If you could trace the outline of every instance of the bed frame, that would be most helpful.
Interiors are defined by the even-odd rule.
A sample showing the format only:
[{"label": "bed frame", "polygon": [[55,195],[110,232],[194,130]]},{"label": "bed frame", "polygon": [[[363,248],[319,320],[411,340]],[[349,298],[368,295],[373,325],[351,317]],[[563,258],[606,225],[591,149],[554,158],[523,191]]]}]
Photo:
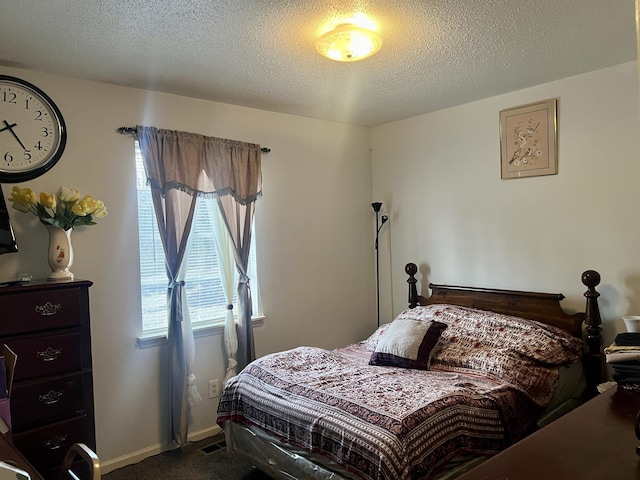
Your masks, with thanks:
[{"label": "bed frame", "polygon": [[431,296],[427,298],[418,294],[416,285],[417,281],[415,276],[419,268],[413,263],[407,263],[405,271],[409,276],[407,281],[409,285],[409,308],[414,308],[419,305],[440,304],[448,304],[491,311],[503,314],[522,317],[558,327],[568,331],[575,336],[583,339],[585,346],[583,361],[587,383],[586,397],[590,398],[596,395],[598,385],[606,380],[604,356],[602,351],[601,320],[597,299],[600,294],[594,289],[600,282],[600,274],[592,269],[582,273],[582,283],[588,288],[584,295],[586,299],[585,313],[566,314],[559,303],[565,298],[563,294],[553,294],[482,288],[440,285],[430,283]]},{"label": "bed frame", "polygon": [[[582,282],[587,288],[585,313],[566,314],[559,304],[565,295],[470,287],[452,286],[429,284],[432,293],[428,299],[418,294],[415,275],[419,271],[415,264],[409,262],[404,269],[408,275],[409,293],[409,307],[441,303],[485,310],[532,319],[567,330],[573,335],[584,339],[585,347],[583,358],[584,369],[587,380],[586,398],[596,395],[596,386],[605,380],[604,357],[602,351],[601,320],[597,302],[599,295],[595,288],[600,282],[600,275],[592,269],[583,273]],[[238,426],[235,433],[226,440],[229,449],[246,455],[250,462],[255,462],[254,458],[235,443],[239,439],[251,437],[252,444],[261,452],[266,452],[273,457],[269,462],[257,466],[276,478],[289,479],[294,477],[278,469],[291,464],[291,459],[296,458],[294,464],[307,478],[322,479],[332,478],[345,480],[353,477],[346,471],[335,465],[327,467],[322,460],[309,458],[290,452],[288,445],[282,444],[272,448],[272,440],[259,438],[246,427]],[[473,458],[468,463],[460,462],[444,473],[442,478],[450,479],[483,460]],[[236,426],[230,422],[225,427],[225,431],[231,432]]]}]

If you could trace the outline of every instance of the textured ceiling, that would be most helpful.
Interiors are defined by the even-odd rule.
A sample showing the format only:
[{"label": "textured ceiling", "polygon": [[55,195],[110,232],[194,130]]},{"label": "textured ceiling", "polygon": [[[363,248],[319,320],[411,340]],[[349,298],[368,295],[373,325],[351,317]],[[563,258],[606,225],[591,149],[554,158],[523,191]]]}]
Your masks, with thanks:
[{"label": "textured ceiling", "polygon": [[[636,59],[634,0],[202,0],[0,0],[0,64],[316,118],[372,126],[453,106]],[[380,53],[366,60],[348,64],[329,61],[316,53],[314,43],[325,28],[359,11],[375,19],[384,44]]]}]

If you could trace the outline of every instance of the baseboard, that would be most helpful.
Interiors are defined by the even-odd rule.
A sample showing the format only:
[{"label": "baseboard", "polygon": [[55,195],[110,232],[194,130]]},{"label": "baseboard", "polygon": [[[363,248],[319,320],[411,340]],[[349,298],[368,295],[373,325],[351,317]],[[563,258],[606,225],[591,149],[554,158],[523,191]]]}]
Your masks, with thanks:
[{"label": "baseboard", "polygon": [[[156,444],[134,452],[112,459],[105,461],[101,460],[101,473],[105,474],[123,467],[137,463],[152,456],[171,450],[178,448],[175,444]],[[217,425],[206,429],[188,434],[188,441],[195,442],[213,436],[220,434],[223,430]]]}]

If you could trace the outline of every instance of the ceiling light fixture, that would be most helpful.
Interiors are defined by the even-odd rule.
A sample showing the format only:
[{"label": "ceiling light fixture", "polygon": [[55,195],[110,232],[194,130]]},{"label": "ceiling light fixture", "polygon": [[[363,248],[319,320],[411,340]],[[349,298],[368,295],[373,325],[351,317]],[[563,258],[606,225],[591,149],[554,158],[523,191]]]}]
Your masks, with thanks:
[{"label": "ceiling light fixture", "polygon": [[382,45],[382,40],[379,34],[371,30],[351,24],[341,24],[323,35],[316,42],[316,49],[322,55],[332,60],[344,62],[352,62],[364,59],[371,56],[379,51]]}]

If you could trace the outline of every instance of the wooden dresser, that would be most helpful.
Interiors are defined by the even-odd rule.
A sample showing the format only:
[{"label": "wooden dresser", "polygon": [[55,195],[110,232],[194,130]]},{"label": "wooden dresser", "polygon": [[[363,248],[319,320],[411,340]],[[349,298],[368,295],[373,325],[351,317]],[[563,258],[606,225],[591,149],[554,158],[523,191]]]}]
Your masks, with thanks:
[{"label": "wooden dresser", "polygon": [[636,417],[640,409],[640,392],[614,388],[599,395],[459,477],[459,480],[532,480],[551,479],[636,480],[640,478],[640,457],[635,451],[640,442],[635,435]]},{"label": "wooden dresser", "polygon": [[55,478],[67,450],[73,443],[83,442],[95,451],[95,433],[88,287],[93,282],[77,280],[73,281],[35,281],[20,285],[0,287],[0,343],[6,344],[17,356],[14,380],[10,400],[13,444],[45,478]]}]

